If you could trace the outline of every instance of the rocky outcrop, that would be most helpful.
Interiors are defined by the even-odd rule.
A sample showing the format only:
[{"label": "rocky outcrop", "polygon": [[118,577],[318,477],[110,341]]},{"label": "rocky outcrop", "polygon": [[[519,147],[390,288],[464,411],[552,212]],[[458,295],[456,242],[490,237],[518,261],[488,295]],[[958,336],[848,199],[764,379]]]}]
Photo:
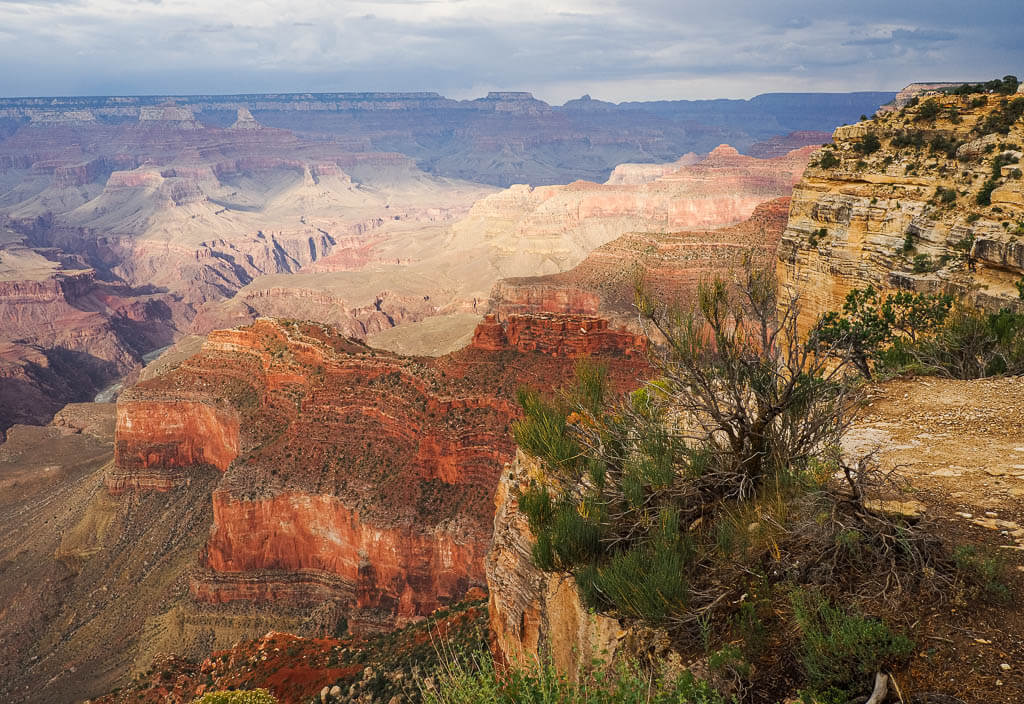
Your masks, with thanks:
[{"label": "rocky outcrop", "polygon": [[135,400],[129,397],[118,404],[114,466],[105,479],[110,494],[119,494],[128,489],[170,489],[182,480],[186,469],[198,465],[210,465],[224,472],[239,453],[239,416],[233,408],[220,407],[205,396],[192,400],[176,395],[169,399],[155,399]]},{"label": "rocky outcrop", "polygon": [[604,185],[637,185],[650,182],[679,170],[684,167],[699,163],[703,157],[693,152],[688,152],[675,161],[663,164],[629,163],[620,164],[615,167]]},{"label": "rocky outcrop", "polygon": [[514,350],[521,352],[535,352],[556,357],[608,356],[622,358],[641,358],[647,349],[647,340],[644,336],[609,328],[609,321],[599,317],[556,311],[550,314],[540,313],[507,315],[503,322],[499,322],[495,314],[488,314],[476,329],[471,346],[476,349],[491,351]]},{"label": "rocky outcrop", "polygon": [[[513,457],[509,425],[516,416],[514,393],[525,382],[553,388],[572,376],[573,357],[590,352],[607,362],[617,388],[629,388],[645,367],[626,350],[606,342],[592,350],[578,344],[566,321],[537,320],[508,326],[502,337],[515,343],[498,349],[476,346],[436,359],[406,358],[372,350],[323,325],[261,319],[247,328],[212,332],[200,353],[161,376],[143,381],[119,397],[114,466],[107,473],[108,491],[167,489],[187,483],[210,467],[224,472],[213,497],[214,525],[190,587],[195,598],[211,602],[284,599],[296,603],[329,600],[341,605],[354,628],[372,630],[420,617],[484,584],[483,560],[492,527],[491,499],[502,465]],[[575,320],[598,339],[619,340],[627,336],[608,333],[605,324]]]},{"label": "rocky outcrop", "polygon": [[519,451],[508,471],[502,473],[496,494],[493,538],[486,560],[489,619],[496,656],[510,664],[527,666],[549,656],[560,672],[575,676],[591,666],[594,659],[611,661],[626,630],[618,620],[591,611],[582,602],[572,577],[566,574],[543,572],[534,565],[532,554],[533,540],[526,517],[519,511],[517,495],[533,481],[546,481],[536,462]]},{"label": "rocky outcrop", "polygon": [[806,330],[823,312],[840,309],[849,290],[870,285],[882,290],[945,291],[991,309],[1019,305],[1020,297],[1015,284],[1024,274],[1024,250],[1017,241],[1024,222],[1024,181],[1019,177],[1024,127],[999,96],[937,96],[868,121],[835,130],[835,148],[823,150],[793,192],[790,217],[777,254],[780,286],[802,296],[801,327]]},{"label": "rocky outcrop", "polygon": [[605,318],[615,327],[637,330],[638,326],[634,303],[636,278],[642,274],[645,287],[655,299],[666,305],[686,306],[691,303],[699,283],[717,276],[729,280],[741,270],[748,258],[754,266],[773,266],[779,240],[787,222],[790,198],[778,198],[758,206],[749,219],[731,227],[665,234],[647,233],[629,233],[598,248],[572,270],[548,276],[504,279],[494,286],[489,307],[498,320],[510,320],[523,314],[554,313]]}]

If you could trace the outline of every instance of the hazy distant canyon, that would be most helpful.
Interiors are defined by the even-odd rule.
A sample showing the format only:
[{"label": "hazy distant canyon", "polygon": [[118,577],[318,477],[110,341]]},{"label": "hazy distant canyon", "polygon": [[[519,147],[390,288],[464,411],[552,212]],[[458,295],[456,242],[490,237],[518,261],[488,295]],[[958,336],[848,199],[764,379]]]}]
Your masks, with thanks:
[{"label": "hazy distant canyon", "polygon": [[[433,94],[357,94],[199,97],[0,99],[0,401],[0,432],[14,423],[44,423],[67,401],[85,401],[119,378],[133,379],[147,355],[186,336],[250,322],[261,316],[298,317],[331,323],[346,334],[400,351],[442,353],[467,343],[495,282],[506,277],[552,274],[572,268],[597,247],[629,231],[663,232],[728,225],[748,217],[758,203],[789,193],[814,149],[835,125],[870,110],[890,94],[766,95],[747,101],[685,101],[615,105],[585,98],[554,108],[523,93],[496,93],[475,101],[452,101]],[[759,158],[718,145],[727,141]]]}]

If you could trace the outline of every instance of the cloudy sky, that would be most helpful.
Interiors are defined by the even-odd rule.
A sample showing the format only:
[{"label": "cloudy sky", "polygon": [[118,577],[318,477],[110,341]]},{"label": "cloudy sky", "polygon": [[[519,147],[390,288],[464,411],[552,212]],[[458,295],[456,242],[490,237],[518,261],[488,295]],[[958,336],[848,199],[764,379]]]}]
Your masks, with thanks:
[{"label": "cloudy sky", "polygon": [[606,100],[743,97],[771,91],[895,90],[915,80],[985,79],[1010,73],[1024,76],[1024,7],[1019,0],[754,0],[306,0],[0,0],[0,95],[280,92],[390,90],[434,90],[455,98],[479,97],[489,90],[527,90],[555,104],[585,93]]}]

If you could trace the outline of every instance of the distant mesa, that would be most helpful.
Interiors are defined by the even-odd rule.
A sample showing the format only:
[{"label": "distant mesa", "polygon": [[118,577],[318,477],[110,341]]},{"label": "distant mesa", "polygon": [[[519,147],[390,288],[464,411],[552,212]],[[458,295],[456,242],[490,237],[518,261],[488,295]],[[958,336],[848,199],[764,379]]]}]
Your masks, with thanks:
[{"label": "distant mesa", "polygon": [[183,129],[202,129],[202,124],[196,120],[191,109],[187,107],[173,106],[159,106],[155,107],[140,107],[139,112],[139,125],[168,125]]},{"label": "distant mesa", "polygon": [[237,111],[237,119],[230,127],[230,129],[241,130],[255,130],[263,128],[253,116],[249,109],[245,107],[240,107]]},{"label": "distant mesa", "polygon": [[89,110],[81,110],[57,111],[46,111],[32,114],[30,118],[32,125],[60,125],[83,124],[93,124],[97,121],[95,115]]}]

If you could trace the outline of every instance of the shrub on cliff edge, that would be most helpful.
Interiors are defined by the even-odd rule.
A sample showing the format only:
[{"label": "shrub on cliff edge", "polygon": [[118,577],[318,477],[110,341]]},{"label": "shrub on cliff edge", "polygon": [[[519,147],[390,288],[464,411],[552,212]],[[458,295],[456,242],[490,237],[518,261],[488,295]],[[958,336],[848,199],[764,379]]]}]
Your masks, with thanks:
[{"label": "shrub on cliff edge", "polygon": [[238,690],[209,692],[194,700],[192,704],[278,704],[278,700],[265,689],[260,688],[252,690]]}]

